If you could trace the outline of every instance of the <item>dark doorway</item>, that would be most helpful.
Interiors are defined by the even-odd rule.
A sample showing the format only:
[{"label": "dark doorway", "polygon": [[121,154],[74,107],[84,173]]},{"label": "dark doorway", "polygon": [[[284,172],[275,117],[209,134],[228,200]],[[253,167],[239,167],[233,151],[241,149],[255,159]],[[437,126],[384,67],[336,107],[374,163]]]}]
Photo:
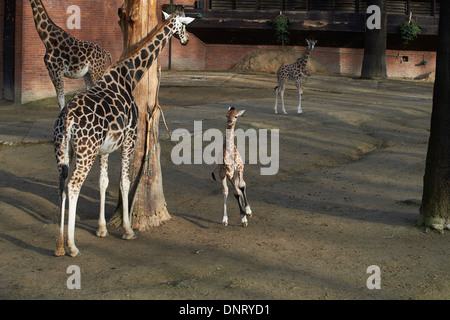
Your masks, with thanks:
[{"label": "dark doorway", "polygon": [[16,0],[5,0],[4,5],[4,21],[3,44],[3,99],[10,101],[14,101],[14,77],[15,55],[15,10]]}]

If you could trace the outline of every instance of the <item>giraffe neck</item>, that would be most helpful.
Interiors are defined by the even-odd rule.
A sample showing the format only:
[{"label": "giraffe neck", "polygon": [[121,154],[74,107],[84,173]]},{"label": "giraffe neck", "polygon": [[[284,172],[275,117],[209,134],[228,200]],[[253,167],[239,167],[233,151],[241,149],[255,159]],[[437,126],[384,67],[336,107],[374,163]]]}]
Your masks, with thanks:
[{"label": "giraffe neck", "polygon": [[41,0],[30,0],[31,5],[35,24],[38,33],[41,39],[45,45],[54,45],[56,42],[50,43],[52,36],[51,37],[52,32],[58,31],[58,33],[63,32],[65,33],[65,31],[59,27],[52,21],[47,12]]},{"label": "giraffe neck", "polygon": [[299,59],[297,60],[300,65],[305,67],[311,54],[312,49],[308,47]]},{"label": "giraffe neck", "polygon": [[235,145],[234,144],[234,125],[232,126],[227,128],[226,133],[225,141],[224,145],[225,151],[226,151],[230,154],[232,154],[234,150]]},{"label": "giraffe neck", "polygon": [[134,90],[136,86],[157,58],[159,54],[172,36],[174,32],[175,24],[175,18],[168,20],[142,43],[135,51],[124,58],[111,67],[111,69],[115,70],[120,74],[125,77],[125,80],[132,90]]}]

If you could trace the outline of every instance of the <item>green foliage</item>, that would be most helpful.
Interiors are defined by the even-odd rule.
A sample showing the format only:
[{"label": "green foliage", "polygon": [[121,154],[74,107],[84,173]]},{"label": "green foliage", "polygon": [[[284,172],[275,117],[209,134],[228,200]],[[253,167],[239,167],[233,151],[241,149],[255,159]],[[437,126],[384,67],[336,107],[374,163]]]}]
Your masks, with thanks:
[{"label": "green foliage", "polygon": [[422,28],[415,21],[410,18],[410,19],[405,20],[399,27],[399,31],[402,38],[404,44],[406,45],[415,40],[421,33],[422,32]]},{"label": "green foliage", "polygon": [[284,45],[288,44],[290,40],[289,38],[290,34],[289,30],[290,22],[288,18],[280,13],[272,22],[272,27],[275,32],[275,37],[277,42],[284,46]]}]

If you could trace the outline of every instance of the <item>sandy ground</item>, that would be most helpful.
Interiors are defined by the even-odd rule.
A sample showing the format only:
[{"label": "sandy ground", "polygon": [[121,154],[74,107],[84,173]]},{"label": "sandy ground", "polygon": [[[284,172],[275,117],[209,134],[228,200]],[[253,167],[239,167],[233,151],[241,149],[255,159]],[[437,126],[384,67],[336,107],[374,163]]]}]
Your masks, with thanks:
[{"label": "sandy ground", "polygon": [[[171,151],[174,145],[161,125],[162,163],[165,196],[172,219],[163,226],[139,233],[135,241],[123,241],[121,228],[110,230],[110,237],[100,239],[95,236],[99,207],[97,161],[83,187],[78,208],[76,239],[81,255],[74,257],[53,257],[58,226],[57,173],[51,140],[53,122],[58,112],[55,98],[19,106],[2,103],[0,117],[0,299],[345,299],[448,299],[450,295],[448,231],[438,232],[416,227],[421,194],[432,102],[432,83],[401,80],[374,81],[313,74],[306,84],[303,101],[304,115],[295,114],[297,95],[292,85],[286,92],[287,115],[273,114],[275,74],[164,72],[160,100],[170,129],[193,129],[193,122],[202,120],[203,130],[211,128],[225,129],[226,111],[229,106],[247,110],[236,125],[243,129],[279,129],[279,172],[275,175],[260,175],[261,164],[248,164],[245,173],[249,200],[254,214],[247,228],[241,228],[237,203],[231,193],[228,202],[230,221],[228,228],[221,225],[223,202],[220,184],[211,180],[212,165],[175,165],[171,160]],[[116,203],[119,179],[119,153],[114,153],[110,161],[110,186],[107,193],[107,217],[111,216]],[[79,266],[81,271],[81,289],[68,289],[66,282],[70,275],[66,269],[72,265]],[[379,267],[381,289],[368,289],[366,282],[370,275],[366,269],[373,264]]]}]

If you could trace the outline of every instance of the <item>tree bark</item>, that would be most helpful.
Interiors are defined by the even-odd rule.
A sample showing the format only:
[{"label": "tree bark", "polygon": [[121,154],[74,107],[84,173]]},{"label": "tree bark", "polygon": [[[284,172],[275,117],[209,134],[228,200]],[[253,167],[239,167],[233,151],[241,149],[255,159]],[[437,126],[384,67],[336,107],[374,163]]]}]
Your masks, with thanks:
[{"label": "tree bark", "polygon": [[450,229],[450,1],[441,1],[438,37],[438,45],[436,63],[436,72],[433,96],[433,105],[431,119],[430,134],[428,146],[424,179],[424,186],[420,211],[419,225],[430,227],[440,230],[444,228]]},{"label": "tree bark", "polygon": [[[143,77],[133,93],[136,102],[139,108],[138,135],[130,169],[131,188],[130,193],[131,220],[133,229],[140,231],[160,225],[165,221],[170,219],[166,204],[163,188],[160,160],[159,127],[160,109],[154,110],[157,85],[157,62],[154,61],[148,72]],[[155,31],[158,24],[156,10],[157,0],[126,0],[119,15],[121,28],[123,33],[124,49],[122,57],[132,52],[148,34]],[[119,201],[114,215],[108,223],[112,226],[117,226],[121,224],[121,197]],[[148,109],[152,115],[148,124],[149,113]],[[150,132],[147,142],[147,128]],[[146,146],[150,149],[148,153]]]},{"label": "tree bark", "polygon": [[[365,36],[365,44],[363,60],[361,74],[361,78],[383,79],[387,78],[386,61],[387,24],[387,19],[386,0],[367,0],[367,6],[374,5],[380,7],[380,29],[374,28],[373,30],[366,27]],[[369,13],[366,16],[366,20],[373,15]]]}]

